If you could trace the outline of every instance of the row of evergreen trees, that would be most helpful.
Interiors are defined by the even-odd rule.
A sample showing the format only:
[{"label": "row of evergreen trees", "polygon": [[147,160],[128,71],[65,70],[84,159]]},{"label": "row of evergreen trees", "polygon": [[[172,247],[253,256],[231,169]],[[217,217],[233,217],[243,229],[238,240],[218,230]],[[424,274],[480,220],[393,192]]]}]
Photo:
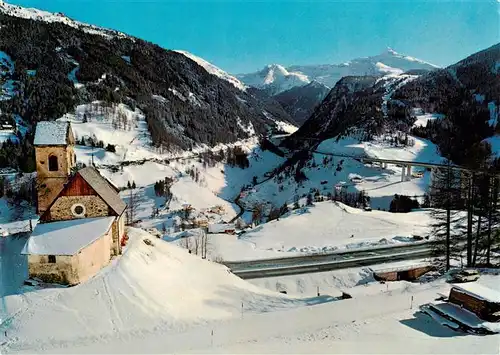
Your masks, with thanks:
[{"label": "row of evergreen trees", "polygon": [[438,255],[445,255],[446,270],[450,268],[450,263],[453,258],[466,259],[465,262],[468,267],[491,264],[491,254],[492,248],[500,244],[500,212],[498,208],[500,178],[495,167],[497,164],[494,160],[494,165],[486,169],[481,170],[461,171],[453,168],[452,164],[448,161],[448,167],[443,167],[434,171],[430,190],[430,207],[433,207],[432,214],[434,221],[432,228],[433,234],[437,241],[435,248]]}]

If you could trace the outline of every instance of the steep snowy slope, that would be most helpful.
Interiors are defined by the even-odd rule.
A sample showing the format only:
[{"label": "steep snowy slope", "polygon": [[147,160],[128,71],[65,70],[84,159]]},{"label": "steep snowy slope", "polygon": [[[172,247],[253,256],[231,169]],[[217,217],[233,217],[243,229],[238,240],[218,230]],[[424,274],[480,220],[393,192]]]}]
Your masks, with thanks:
[{"label": "steep snowy slope", "polygon": [[184,55],[193,60],[206,69],[209,73],[217,76],[229,82],[237,88],[243,91],[246,91],[246,86],[238,79],[219,68],[205,60],[189,52],[180,50],[175,51]]},{"label": "steep snowy slope", "polygon": [[406,71],[413,70],[433,70],[437,68],[436,66],[418,59],[400,54],[389,48],[379,55],[370,57],[354,59],[348,62],[340,64],[308,65],[293,65],[286,68],[277,64],[273,65],[269,65],[260,71],[255,73],[237,75],[238,78],[248,85],[268,90],[272,94],[276,94],[287,90],[294,86],[302,86],[314,80],[332,89],[338,81],[343,77],[347,76],[368,75],[400,74]]},{"label": "steep snowy slope", "polygon": [[79,22],[71,19],[62,13],[53,13],[33,8],[25,8],[20,6],[12,5],[0,0],[0,11],[7,15],[27,19],[52,23],[57,22],[82,30],[90,34],[97,34],[111,39],[116,36],[121,37],[126,37],[126,35],[120,32]]},{"label": "steep snowy slope", "polygon": [[[307,305],[308,299],[300,299],[261,289],[229,273],[225,267],[189,254],[185,250],[158,239],[145,232],[131,229],[129,233],[131,239],[123,256],[86,283],[70,288],[37,290],[7,297],[0,309],[0,327],[3,335],[6,330],[8,337],[0,347],[13,351],[28,348],[34,351],[49,346],[60,347],[70,343],[81,345],[118,337],[124,339],[134,336],[139,336],[159,330],[172,332],[181,331],[187,327],[211,321],[240,317],[242,313],[258,313]],[[54,326],[61,325],[56,329],[44,326],[49,318]],[[148,238],[154,245],[146,245],[143,240]]]},{"label": "steep snowy slope", "polygon": [[[376,165],[364,164],[357,160],[327,155],[332,154],[359,156],[366,156],[387,159],[418,161],[440,163],[442,159],[435,145],[428,141],[410,136],[408,138],[408,146],[393,144],[395,135],[387,135],[373,137],[373,140],[364,140],[362,136],[350,136],[339,140],[333,139],[326,139],[308,155],[294,164],[286,166],[270,179],[252,188],[252,192],[243,198],[241,202],[245,203],[249,209],[258,204],[265,204],[269,207],[279,207],[286,203],[291,206],[296,198],[303,198],[312,191],[317,190],[324,196],[335,193],[335,186],[341,186],[347,192],[356,192],[363,191],[371,198],[370,205],[375,209],[388,210],[395,194],[421,197],[426,193],[430,180],[430,172],[425,172],[423,177],[401,182],[401,167],[389,164],[385,170]],[[299,176],[303,177],[297,182]]]}]

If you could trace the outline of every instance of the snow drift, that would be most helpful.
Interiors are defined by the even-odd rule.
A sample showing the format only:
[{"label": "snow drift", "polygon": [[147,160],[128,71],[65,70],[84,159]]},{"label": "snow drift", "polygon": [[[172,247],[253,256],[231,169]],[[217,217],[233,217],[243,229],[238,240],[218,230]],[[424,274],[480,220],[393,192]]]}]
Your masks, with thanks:
[{"label": "snow drift", "polygon": [[[123,256],[88,282],[72,288],[36,290],[6,297],[4,310],[0,307],[2,338],[6,330],[8,335],[6,347],[12,349],[38,349],[46,347],[59,347],[69,343],[86,344],[109,337],[144,334],[162,329],[183,330],[186,326],[239,316],[242,311],[256,313],[308,304],[306,300],[296,299],[259,288],[231,274],[226,267],[188,254],[186,250],[176,247],[137,229],[130,229],[131,241]],[[148,238],[154,245],[148,245],[143,241]],[[52,327],[46,327],[47,319],[51,320]]]}]

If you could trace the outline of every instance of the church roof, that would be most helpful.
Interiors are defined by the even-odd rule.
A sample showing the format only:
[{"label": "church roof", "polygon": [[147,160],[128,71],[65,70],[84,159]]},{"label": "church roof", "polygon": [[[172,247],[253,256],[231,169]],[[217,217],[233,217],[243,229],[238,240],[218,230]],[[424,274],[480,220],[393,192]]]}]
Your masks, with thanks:
[{"label": "church roof", "polygon": [[85,218],[71,220],[37,224],[33,232],[22,250],[22,254],[41,255],[75,255],[81,250],[88,246],[107,233],[116,217],[109,217]]},{"label": "church roof", "polygon": [[125,202],[121,199],[116,190],[114,186],[113,186],[93,167],[86,167],[78,171],[78,173],[96,192],[104,201],[111,208],[120,216],[126,208]]},{"label": "church roof", "polygon": [[42,121],[37,123],[34,141],[34,146],[49,145],[66,145],[68,144],[70,124],[69,122],[59,121]]}]

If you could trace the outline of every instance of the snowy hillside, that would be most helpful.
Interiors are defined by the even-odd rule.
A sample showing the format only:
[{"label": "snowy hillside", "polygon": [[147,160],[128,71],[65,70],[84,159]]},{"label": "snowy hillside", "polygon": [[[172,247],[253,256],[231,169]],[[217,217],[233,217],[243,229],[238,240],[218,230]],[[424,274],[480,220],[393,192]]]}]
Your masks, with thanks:
[{"label": "snowy hillside", "polygon": [[293,65],[286,68],[277,64],[269,65],[260,71],[253,73],[237,75],[238,78],[248,85],[267,90],[274,95],[296,86],[302,86],[314,81],[316,81],[332,89],[342,77],[349,76],[372,75],[400,74],[406,71],[413,70],[433,70],[439,67],[434,65],[412,57],[400,54],[389,48],[381,54],[375,56],[363,58],[357,58],[347,62],[340,64],[308,65]]},{"label": "snowy hillside", "polygon": [[186,56],[194,61],[207,70],[208,73],[215,75],[229,82],[237,88],[243,91],[246,91],[246,86],[238,79],[219,68],[205,60],[189,52],[180,50],[176,50],[176,52],[180,53]]},{"label": "snowy hillside", "polygon": [[398,214],[381,211],[373,211],[369,212],[347,206],[340,203],[334,203],[328,201],[319,203],[311,207],[305,207],[291,212],[275,221],[271,221],[246,232],[239,236],[220,235],[210,236],[211,254],[215,257],[221,257],[224,261],[294,256],[301,254],[328,252],[336,250],[378,246],[411,242],[414,235],[425,237],[430,231],[429,226],[432,220],[428,211],[422,211]]},{"label": "snowy hillside", "polygon": [[[86,283],[70,288],[55,288],[43,284],[37,287],[25,286],[19,293],[6,296],[0,304],[0,352],[5,353],[245,353],[370,353],[375,349],[385,353],[405,353],[410,346],[412,352],[425,354],[430,352],[462,354],[475,353],[494,354],[498,349],[498,339],[494,336],[477,337],[453,330],[418,312],[420,306],[434,300],[440,294],[447,294],[451,286],[440,279],[427,283],[412,283],[401,281],[383,285],[374,282],[367,270],[342,270],[329,275],[331,288],[316,281],[314,285],[306,281],[255,280],[251,283],[242,280],[228,272],[225,267],[201,259],[138,230],[130,230],[131,238],[124,255]],[[284,295],[277,292],[292,286],[292,282],[297,282],[297,288],[319,290],[322,295],[302,298],[305,292],[294,292],[297,296]],[[477,284],[498,290],[498,275],[482,275]],[[346,300],[339,300],[340,291],[348,292],[354,298]],[[146,237],[152,241],[152,246],[142,242]],[[325,275],[316,274],[316,279],[321,280]],[[51,327],[46,327],[47,319],[51,319]]]},{"label": "snowy hillside", "polygon": [[[225,267],[188,254],[185,250],[159,240],[141,230],[129,230],[130,241],[123,255],[90,281],[75,287],[40,290],[7,297],[0,306],[1,347],[13,351],[24,349],[35,351],[48,347],[61,347],[65,344],[88,345],[104,339],[112,339],[119,335],[124,338],[143,335],[159,329],[177,332],[187,327],[211,321],[238,317],[243,313],[258,313],[307,305],[308,299],[297,299],[259,288],[229,273]],[[54,333],[54,328],[44,326],[48,317],[61,327]],[[142,241],[148,237],[154,245],[147,245]],[[5,330],[9,338],[3,338]]]},{"label": "snowy hillside", "polygon": [[[88,165],[93,153],[95,163],[99,165],[115,164],[126,161],[134,161],[149,158],[155,158],[161,156],[153,150],[151,138],[144,115],[138,108],[134,111],[124,104],[114,105],[109,105],[103,102],[97,101],[92,103],[77,106],[74,113],[67,114],[58,120],[70,122],[78,145],[76,150],[77,160]],[[115,153],[105,150],[108,145],[115,145]],[[99,141],[104,142],[104,147],[96,147]],[[80,144],[85,141],[85,145]]]},{"label": "snowy hillside", "polygon": [[[408,146],[394,146],[391,134],[386,136],[375,137],[373,141],[365,141],[352,137],[343,138],[338,141],[331,139],[323,141],[306,161],[301,169],[307,180],[297,183],[294,177],[297,167],[292,167],[280,172],[267,181],[252,188],[252,192],[241,200],[249,207],[263,202],[269,206],[279,207],[285,203],[291,205],[294,201],[295,196],[304,197],[314,189],[318,189],[323,195],[332,194],[335,186],[341,186],[349,192],[364,191],[370,196],[372,208],[377,209],[388,210],[394,194],[399,194],[422,197],[427,190],[430,180],[430,172],[425,172],[422,178],[413,177],[411,181],[401,182],[401,167],[389,164],[385,170],[374,164],[364,164],[357,160],[332,156],[328,154],[341,154],[357,156],[365,156],[385,159],[406,160],[424,162],[442,162],[435,145],[429,141],[409,136],[409,140],[415,144]],[[414,168],[412,172],[422,171],[422,168]]]}]

